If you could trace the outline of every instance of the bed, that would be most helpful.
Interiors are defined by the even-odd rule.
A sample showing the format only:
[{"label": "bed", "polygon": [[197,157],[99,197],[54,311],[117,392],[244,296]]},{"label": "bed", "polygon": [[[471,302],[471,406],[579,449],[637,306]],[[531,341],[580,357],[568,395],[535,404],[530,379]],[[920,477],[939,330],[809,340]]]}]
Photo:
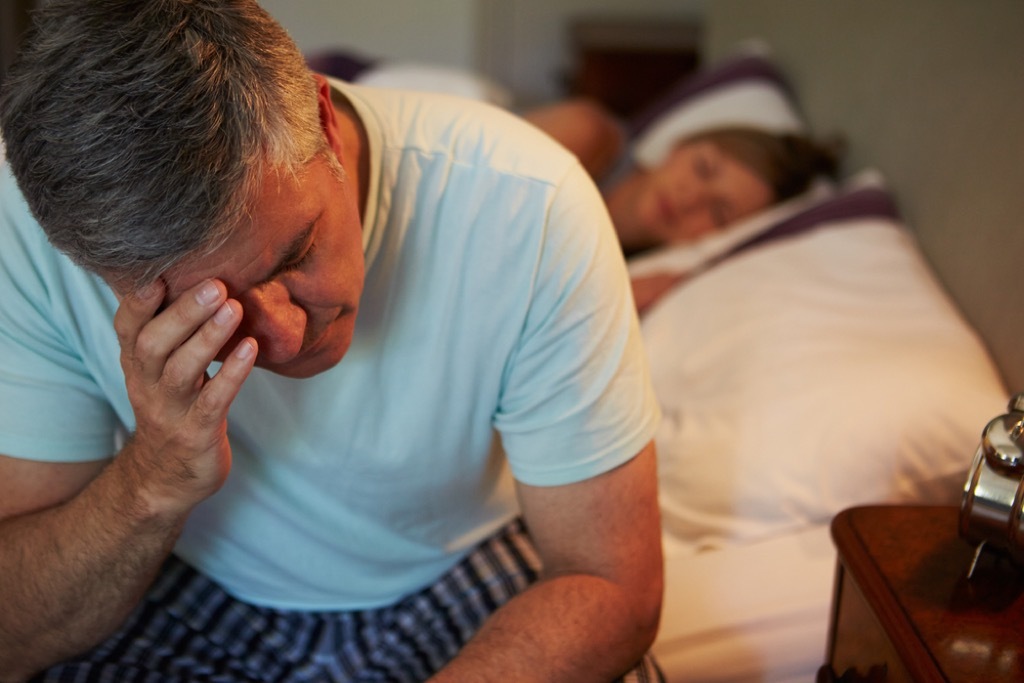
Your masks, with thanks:
[{"label": "bed", "polygon": [[[1018,180],[1024,175],[1024,52],[1016,35],[1024,25],[1024,6],[1006,2],[975,9],[958,3],[786,3],[785,12],[770,4],[722,0],[708,5],[708,54],[714,71],[734,59],[737,44],[754,36],[771,50],[761,54],[762,85],[777,78],[813,132],[845,132],[849,145],[845,177],[831,194],[760,220],[768,224],[820,219],[814,229],[736,253],[725,244],[689,257],[697,268],[704,258],[715,266],[676,292],[642,321],[656,385],[668,417],[658,433],[667,582],[662,628],[654,649],[669,681],[811,681],[824,658],[836,560],[827,524],[840,508],[876,501],[958,503],[967,468],[987,419],[1005,412],[1008,393],[1024,384],[1023,319],[1013,301],[1024,243],[1020,222],[1024,203]],[[768,230],[753,220],[747,231]],[[874,192],[875,203],[856,200]],[[683,326],[697,330],[683,338]]]},{"label": "bed", "polygon": [[[697,245],[664,249],[630,261],[634,275],[671,270],[694,274],[644,315],[641,326],[664,419],[657,436],[666,574],[663,620],[654,651],[670,683],[685,681],[811,681],[824,660],[836,560],[828,528],[834,514],[853,505],[881,502],[956,504],[983,426],[1005,410],[1011,391],[1024,387],[1024,318],[1015,309],[1016,276],[1024,249],[1024,194],[1017,188],[1024,171],[1024,50],[1016,36],[1024,25],[1024,5],[1011,1],[986,4],[870,1],[841,4],[794,0],[781,9],[774,3],[718,0],[706,9],[707,64],[632,124],[632,150],[653,159],[674,135],[710,122],[749,123],[752,116],[763,127],[845,133],[848,157],[841,180],[816,183],[806,194],[760,213]],[[336,62],[313,64],[324,71],[378,85],[443,90],[512,107],[509,91],[476,76],[424,65],[382,64],[335,55]]]},{"label": "bed", "polygon": [[[832,516],[846,507],[873,502],[955,502],[982,426],[1007,405],[1006,387],[987,349],[934,275],[882,172],[867,168],[835,184],[825,184],[694,246],[666,249],[630,262],[634,274],[690,269],[699,274],[665,298],[641,320],[656,389],[665,415],[657,437],[666,560],[667,589],[663,622],[655,651],[670,681],[811,680],[824,657],[835,557],[827,529]],[[722,89],[736,89],[754,79],[762,90],[774,63],[763,54],[745,55],[710,69],[717,85],[700,93],[702,107]],[[755,93],[750,92],[737,116],[749,117]],[[733,75],[757,71],[757,77],[720,78],[725,66]],[[727,107],[717,106],[717,115],[728,116]]]}]

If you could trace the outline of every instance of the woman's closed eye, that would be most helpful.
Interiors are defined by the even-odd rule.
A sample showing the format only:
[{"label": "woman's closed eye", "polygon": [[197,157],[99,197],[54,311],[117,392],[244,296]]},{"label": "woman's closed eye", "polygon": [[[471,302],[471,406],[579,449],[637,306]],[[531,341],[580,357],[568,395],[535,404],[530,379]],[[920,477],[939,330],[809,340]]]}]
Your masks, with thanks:
[{"label": "woman's closed eye", "polygon": [[694,171],[697,177],[703,180],[710,180],[714,174],[714,166],[710,159],[704,154],[699,153],[694,155],[693,159]]}]

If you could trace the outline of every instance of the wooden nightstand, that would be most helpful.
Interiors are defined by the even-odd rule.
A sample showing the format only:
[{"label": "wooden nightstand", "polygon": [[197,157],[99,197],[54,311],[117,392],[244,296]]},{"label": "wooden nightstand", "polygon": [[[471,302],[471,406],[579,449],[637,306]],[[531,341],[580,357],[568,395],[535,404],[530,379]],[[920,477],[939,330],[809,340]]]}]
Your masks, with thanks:
[{"label": "wooden nightstand", "polygon": [[684,77],[694,72],[700,64],[700,44],[703,27],[697,22],[671,18],[629,19],[618,17],[585,16],[577,19],[569,27],[569,37],[576,64],[568,83],[570,94],[596,99],[618,115],[625,117],[636,115]]},{"label": "wooden nightstand", "polygon": [[818,681],[952,682],[987,683],[1024,681],[1024,574],[1006,560],[987,553],[982,555],[972,579],[965,578],[974,550],[958,536],[958,507],[873,506],[848,509],[835,517],[831,532],[838,552],[838,559],[826,664],[819,673]]}]

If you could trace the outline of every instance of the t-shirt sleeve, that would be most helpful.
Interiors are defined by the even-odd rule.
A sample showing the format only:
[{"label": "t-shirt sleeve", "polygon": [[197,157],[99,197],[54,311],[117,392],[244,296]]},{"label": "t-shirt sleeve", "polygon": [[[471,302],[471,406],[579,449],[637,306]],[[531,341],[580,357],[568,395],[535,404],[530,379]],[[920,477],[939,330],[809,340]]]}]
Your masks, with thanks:
[{"label": "t-shirt sleeve", "polygon": [[570,483],[595,476],[632,459],[653,437],[660,414],[651,385],[625,263],[604,204],[595,186],[579,166],[574,166],[554,195],[540,251],[533,291],[522,335],[507,371],[495,425],[500,433],[514,476],[524,483],[542,486]]},{"label": "t-shirt sleeve", "polygon": [[100,459],[112,455],[119,424],[115,412],[76,348],[97,331],[65,295],[95,286],[88,276],[75,268],[51,248],[32,218],[7,168],[0,165],[0,260],[0,428],[0,455],[45,461],[83,461]]}]

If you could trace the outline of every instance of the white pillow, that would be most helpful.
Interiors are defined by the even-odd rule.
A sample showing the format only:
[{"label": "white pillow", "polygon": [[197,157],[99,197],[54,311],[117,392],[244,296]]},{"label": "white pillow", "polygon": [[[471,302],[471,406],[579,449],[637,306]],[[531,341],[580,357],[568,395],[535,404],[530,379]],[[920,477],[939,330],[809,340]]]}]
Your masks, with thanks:
[{"label": "white pillow", "polygon": [[680,140],[708,130],[725,127],[747,127],[778,134],[807,132],[807,128],[785,76],[772,59],[769,50],[763,45],[743,45],[733,55],[684,78],[642,113],[631,125],[632,160],[640,167],[652,168],[660,164]]},{"label": "white pillow", "polygon": [[668,112],[633,142],[633,157],[638,166],[653,168],[661,164],[678,141],[707,130],[728,127],[750,127],[777,134],[804,133],[806,128],[788,97],[772,84],[761,82],[740,82],[698,95],[672,111]]},{"label": "white pillow", "polygon": [[869,216],[836,222],[735,255],[670,293],[642,320],[655,388],[665,415],[656,438],[659,453],[661,503],[666,531],[698,546],[715,547],[762,538],[824,522],[849,505],[885,501],[939,501],[955,503],[982,429],[990,418],[1005,411],[1008,394],[982,344],[937,283],[908,231],[891,218]]}]

